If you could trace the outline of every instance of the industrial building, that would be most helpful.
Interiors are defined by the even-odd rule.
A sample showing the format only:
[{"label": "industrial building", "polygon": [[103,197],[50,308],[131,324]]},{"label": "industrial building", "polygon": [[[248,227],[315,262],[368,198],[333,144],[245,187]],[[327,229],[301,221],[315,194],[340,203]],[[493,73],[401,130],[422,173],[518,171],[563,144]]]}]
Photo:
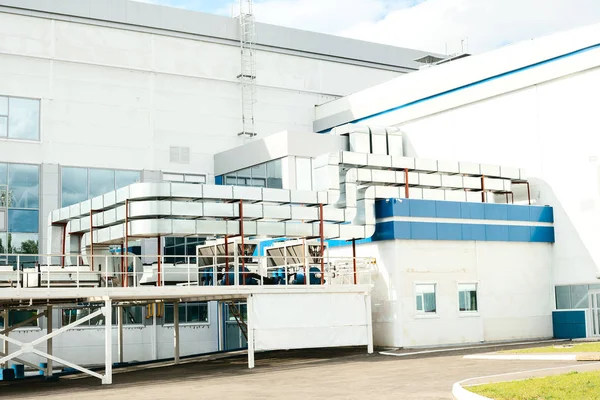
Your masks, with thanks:
[{"label": "industrial building", "polygon": [[[121,0],[83,1],[0,0],[0,59],[0,303],[4,325],[1,363],[18,362],[34,368],[42,358],[47,376],[65,365],[111,382],[112,362],[146,361],[248,347],[250,367],[256,350],[358,345],[412,347],[556,337],[600,336],[600,287],[597,283],[599,252],[593,244],[599,217],[597,114],[593,112],[599,82],[600,24],[508,46],[485,54],[445,59],[440,55],[256,23],[246,13],[234,19]],[[83,367],[99,364],[106,368],[103,375]]]}]

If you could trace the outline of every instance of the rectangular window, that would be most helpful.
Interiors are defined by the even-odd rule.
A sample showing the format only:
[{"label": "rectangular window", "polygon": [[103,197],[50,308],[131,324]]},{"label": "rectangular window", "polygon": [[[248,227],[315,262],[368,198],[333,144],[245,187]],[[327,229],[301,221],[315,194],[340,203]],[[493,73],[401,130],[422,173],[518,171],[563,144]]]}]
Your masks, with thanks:
[{"label": "rectangular window", "polygon": [[115,189],[119,189],[127,186],[141,181],[141,174],[139,171],[123,170],[115,170]]},{"label": "rectangular window", "polygon": [[37,209],[39,206],[39,167],[36,165],[14,164],[8,164],[8,194],[7,199],[8,207],[17,208],[22,208]]},{"label": "rectangular window", "polygon": [[[9,327],[11,327],[21,323],[27,320],[36,316],[37,314],[37,310],[11,310],[8,317],[9,321]],[[38,327],[39,319],[40,318],[36,318],[21,327]],[[4,328],[4,318],[0,315],[0,328]]]},{"label": "rectangular window", "polygon": [[64,207],[79,203],[140,181],[142,174],[138,171],[87,168],[69,167],[61,167],[61,206]]},{"label": "rectangular window", "polygon": [[[192,303],[179,303],[179,323],[209,323],[208,314],[208,302],[194,302]],[[174,323],[174,304],[165,304],[165,323],[170,324]]]},{"label": "rectangular window", "polygon": [[436,284],[415,284],[416,307],[417,313],[436,313]]},{"label": "rectangular window", "polygon": [[477,283],[469,283],[467,284],[458,284],[459,304],[459,312],[474,312],[478,311],[477,298]]},{"label": "rectangular window", "polygon": [[[78,308],[74,309],[62,309],[62,325],[63,327],[83,318],[100,309],[101,308]],[[123,307],[123,325],[141,325],[143,322],[143,306],[134,306],[132,307]],[[105,326],[105,319],[103,314],[100,314],[80,325],[81,326]],[[113,325],[118,324],[118,308],[113,306],[111,320]]]},{"label": "rectangular window", "polygon": [[283,177],[282,168],[282,159],[277,159],[268,162],[266,166],[267,168],[267,188],[283,188],[283,182],[282,175]]},{"label": "rectangular window", "polygon": [[[0,115],[6,115],[7,119],[7,126],[6,137],[15,139],[32,140],[39,140],[40,110],[40,101],[35,99],[15,98],[11,96],[8,100],[8,106],[6,109],[6,100],[0,100]],[[0,120],[0,125],[3,123]]]},{"label": "rectangular window", "polygon": [[0,138],[3,137],[7,137],[8,133],[8,121],[7,117],[3,116],[0,116]]}]

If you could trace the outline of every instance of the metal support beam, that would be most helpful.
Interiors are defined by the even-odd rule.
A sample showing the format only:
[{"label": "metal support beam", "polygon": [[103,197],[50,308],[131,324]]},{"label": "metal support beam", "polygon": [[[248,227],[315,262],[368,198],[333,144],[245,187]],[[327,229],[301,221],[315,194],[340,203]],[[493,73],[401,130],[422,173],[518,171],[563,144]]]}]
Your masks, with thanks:
[{"label": "metal support beam", "polygon": [[157,286],[162,286],[161,273],[161,240],[159,235],[157,238],[157,247],[158,261],[157,280]]},{"label": "metal support beam", "polygon": [[319,227],[320,245],[320,256],[321,276],[321,285],[325,284],[324,283],[324,229],[323,208],[323,203],[319,204],[319,211],[320,223]]},{"label": "metal support beam", "polygon": [[241,238],[242,264],[241,262],[242,267],[242,271],[243,283],[244,286],[246,284],[245,261],[245,256],[244,258],[245,253],[244,246],[244,223],[243,218],[244,220],[243,211],[243,200],[240,200],[239,205],[239,231]]},{"label": "metal support beam", "polygon": [[352,243],[353,263],[353,277],[354,277],[353,282],[356,286],[357,282],[357,273],[356,254],[356,240],[354,239],[352,239]]},{"label": "metal support beam", "polygon": [[[9,309],[7,308],[3,310],[2,315],[4,323],[4,329],[0,334],[1,335],[5,334],[8,335],[9,329]],[[2,353],[7,356],[9,349],[9,342],[6,340],[3,341]],[[4,363],[0,363],[3,369],[8,367],[8,362]]]},{"label": "metal support beam", "polygon": [[179,364],[180,352],[180,345],[179,322],[179,302],[174,302],[173,307],[174,305],[174,360],[175,364]]},{"label": "metal support beam", "polygon": [[405,198],[409,199],[409,180],[408,169],[406,168],[404,169],[405,191]]},{"label": "metal support beam", "polygon": [[531,204],[531,200],[530,183],[528,182],[526,182],[527,187],[528,203],[530,206]]},{"label": "metal support beam", "polygon": [[124,349],[123,326],[123,306],[119,305],[117,308],[117,319],[118,329],[117,333],[118,347],[118,353],[119,363],[124,363]]},{"label": "metal support beam", "polygon": [[253,326],[253,317],[252,319],[253,311],[253,296],[249,295],[247,299],[247,334],[248,356],[248,365],[249,369],[255,368],[254,347],[255,349]]},{"label": "metal support beam", "polygon": [[229,270],[229,266],[228,247],[228,235],[225,235],[225,244],[224,242],[225,248],[225,285],[229,285],[230,284],[229,279],[229,273],[228,275]]},{"label": "metal support beam", "polygon": [[[90,209],[90,265],[91,271],[94,271],[93,252],[94,252],[93,241],[93,211],[94,210]],[[106,285],[108,285],[108,282],[106,282]]]},{"label": "metal support beam", "polygon": [[105,374],[102,378],[102,384],[112,384],[112,303],[110,299],[106,299],[104,309],[103,311],[105,319]]},{"label": "metal support beam", "polygon": [[365,306],[367,325],[366,330],[367,328],[367,348],[368,354],[372,354],[374,351],[373,338],[372,315],[371,297],[369,294],[365,294]]},{"label": "metal support beam", "polygon": [[[128,229],[129,209],[129,199],[126,199],[125,204],[125,239],[124,237],[125,243],[125,254],[128,254],[128,241],[129,233]],[[136,277],[135,270],[135,259],[133,262],[134,269],[133,274],[133,285],[136,286],[135,277]],[[125,257],[125,270],[127,271],[128,269],[129,261],[127,257]],[[125,279],[125,287],[129,286],[128,285],[127,279]]]},{"label": "metal support beam", "polygon": [[482,175],[481,178],[481,188],[482,192],[481,195],[481,199],[482,203],[484,203],[486,202],[485,193],[485,186],[484,182],[485,176]]},{"label": "metal support beam", "polygon": [[49,355],[46,359],[47,364],[45,374],[46,377],[52,376],[53,366],[53,362],[52,358],[53,352],[53,340],[51,335],[53,326],[52,309],[52,305],[48,305],[46,313],[46,322],[47,320],[46,332],[49,337],[47,344],[47,354]]}]

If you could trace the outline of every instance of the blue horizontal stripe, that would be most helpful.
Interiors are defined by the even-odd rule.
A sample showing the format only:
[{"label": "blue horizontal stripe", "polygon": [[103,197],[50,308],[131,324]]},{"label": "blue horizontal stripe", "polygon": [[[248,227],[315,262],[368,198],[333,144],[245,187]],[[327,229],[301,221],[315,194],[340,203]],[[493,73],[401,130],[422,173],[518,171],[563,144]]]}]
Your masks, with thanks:
[{"label": "blue horizontal stripe", "polygon": [[501,221],[516,221],[550,223],[554,222],[552,206],[530,206],[506,204],[458,202],[414,199],[389,199],[377,201],[375,210],[377,219],[399,216],[404,217],[466,219],[475,219]]},{"label": "blue horizontal stripe", "polygon": [[476,224],[422,222],[396,221],[387,221],[381,223],[377,223],[373,241],[392,240],[430,240],[481,241],[524,242],[539,242],[554,243],[554,228],[550,226],[542,227]]},{"label": "blue horizontal stripe", "polygon": [[[340,125],[348,123],[358,123],[389,113],[408,107],[430,100],[450,94],[468,88],[479,85],[517,73],[541,66],[558,60],[580,54],[600,47],[600,43],[590,46],[548,59],[492,76],[467,84],[460,86],[432,95],[428,96],[394,107],[366,116],[350,121],[339,124]],[[331,128],[320,131],[320,133],[330,132]]]}]

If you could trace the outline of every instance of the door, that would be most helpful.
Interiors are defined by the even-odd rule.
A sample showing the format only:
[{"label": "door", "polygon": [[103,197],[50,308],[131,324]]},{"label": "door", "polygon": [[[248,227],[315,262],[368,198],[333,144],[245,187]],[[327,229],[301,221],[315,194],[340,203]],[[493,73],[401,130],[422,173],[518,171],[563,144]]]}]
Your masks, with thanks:
[{"label": "door", "polygon": [[589,307],[590,321],[591,327],[590,332],[593,337],[600,337],[600,290],[589,291]]}]

